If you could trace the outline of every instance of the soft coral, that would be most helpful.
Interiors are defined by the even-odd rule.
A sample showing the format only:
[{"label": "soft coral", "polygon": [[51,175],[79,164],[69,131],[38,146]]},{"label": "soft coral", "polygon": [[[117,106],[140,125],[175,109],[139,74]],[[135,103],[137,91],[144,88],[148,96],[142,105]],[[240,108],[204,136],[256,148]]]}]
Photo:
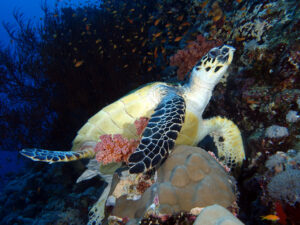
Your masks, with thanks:
[{"label": "soft coral", "polygon": [[[119,134],[106,134],[100,136],[100,142],[96,145],[95,149],[96,155],[96,161],[101,162],[105,165],[109,163],[116,162],[126,162],[127,164],[129,156],[134,152],[138,145],[140,141],[140,139],[132,139],[130,140],[126,138]],[[149,119],[145,117],[141,117],[141,118],[135,121],[134,124],[136,128],[138,136],[139,135],[140,136],[147,125]]]}]

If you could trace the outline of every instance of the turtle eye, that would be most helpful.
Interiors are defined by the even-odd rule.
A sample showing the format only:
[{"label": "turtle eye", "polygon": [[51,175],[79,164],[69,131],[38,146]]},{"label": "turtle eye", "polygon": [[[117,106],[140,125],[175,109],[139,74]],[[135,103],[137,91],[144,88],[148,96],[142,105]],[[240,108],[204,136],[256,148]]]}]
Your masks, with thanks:
[{"label": "turtle eye", "polygon": [[214,49],[210,51],[209,54],[210,57],[214,58],[218,55],[219,51],[218,49]]},{"label": "turtle eye", "polygon": [[222,55],[224,55],[228,53],[229,51],[230,50],[226,47],[223,47],[222,52],[221,50]]}]

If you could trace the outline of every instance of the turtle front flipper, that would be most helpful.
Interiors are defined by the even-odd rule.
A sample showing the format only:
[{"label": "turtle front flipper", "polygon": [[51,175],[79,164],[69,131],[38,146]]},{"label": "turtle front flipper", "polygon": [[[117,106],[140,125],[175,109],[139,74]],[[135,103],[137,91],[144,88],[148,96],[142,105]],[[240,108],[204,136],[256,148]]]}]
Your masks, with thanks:
[{"label": "turtle front flipper", "polygon": [[175,90],[171,88],[167,88],[166,93],[162,100],[155,109],[144,131],[139,145],[133,154],[129,158],[129,173],[141,173],[151,169],[159,165],[160,162],[167,157],[169,152],[174,146],[175,141],[181,129],[185,116],[185,102],[182,96],[175,91]]},{"label": "turtle front flipper", "polygon": [[24,149],[20,151],[20,154],[31,159],[35,161],[39,161],[51,163],[73,161],[85,158],[92,158],[96,155],[95,154],[94,150],[90,148],[79,151],[53,151],[35,148],[27,148],[29,149]]},{"label": "turtle front flipper", "polygon": [[213,139],[218,151],[218,158],[226,164],[230,168],[234,168],[241,165],[245,158],[245,154],[241,134],[239,128],[230,120],[217,116],[219,117],[215,117],[203,121],[203,126],[202,132],[205,131],[213,137]]}]

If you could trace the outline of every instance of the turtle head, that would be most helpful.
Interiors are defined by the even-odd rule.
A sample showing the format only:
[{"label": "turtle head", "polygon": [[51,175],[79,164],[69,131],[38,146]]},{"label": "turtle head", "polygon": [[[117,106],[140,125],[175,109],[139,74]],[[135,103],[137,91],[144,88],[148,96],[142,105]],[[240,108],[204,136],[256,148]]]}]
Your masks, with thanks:
[{"label": "turtle head", "polygon": [[228,67],[231,63],[232,61],[235,48],[232,47],[227,45],[223,45],[223,46],[213,48],[205,55],[202,58],[194,67],[191,74],[191,78],[193,79],[193,82],[196,81],[210,85],[213,87],[216,85],[225,73]]}]

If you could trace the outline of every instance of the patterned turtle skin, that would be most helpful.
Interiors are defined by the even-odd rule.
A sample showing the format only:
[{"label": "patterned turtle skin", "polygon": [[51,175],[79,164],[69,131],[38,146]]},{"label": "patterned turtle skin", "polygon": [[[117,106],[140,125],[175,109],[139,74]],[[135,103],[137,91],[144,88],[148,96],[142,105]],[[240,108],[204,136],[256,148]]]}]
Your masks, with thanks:
[{"label": "patterned turtle skin", "polygon": [[[143,132],[141,140],[135,152],[130,156],[128,165],[130,173],[141,173],[157,167],[166,159],[175,145],[189,145],[196,146],[206,135],[211,135],[213,138],[218,150],[218,156],[231,168],[242,164],[245,156],[241,135],[237,126],[231,121],[225,118],[215,117],[208,119],[203,119],[202,115],[211,97],[214,88],[226,72],[228,67],[231,63],[235,49],[227,45],[223,45],[212,49],[195,65],[190,74],[189,81],[184,85],[173,85],[161,82],[151,83],[143,87],[132,92],[111,104],[105,107],[89,119],[85,125],[78,131],[77,135],[73,141],[72,151],[54,151],[39,149],[24,149],[19,153],[36,161],[42,161],[51,163],[78,160],[84,158],[95,158],[94,148],[101,135],[108,134],[119,134],[129,139],[138,138],[134,124],[136,120],[142,117],[151,118]],[[107,196],[103,194],[99,200],[94,206],[91,211],[89,224],[96,224],[104,218],[104,215],[99,216],[100,211],[104,214],[103,206]],[[108,195],[109,186],[104,194]]]}]

